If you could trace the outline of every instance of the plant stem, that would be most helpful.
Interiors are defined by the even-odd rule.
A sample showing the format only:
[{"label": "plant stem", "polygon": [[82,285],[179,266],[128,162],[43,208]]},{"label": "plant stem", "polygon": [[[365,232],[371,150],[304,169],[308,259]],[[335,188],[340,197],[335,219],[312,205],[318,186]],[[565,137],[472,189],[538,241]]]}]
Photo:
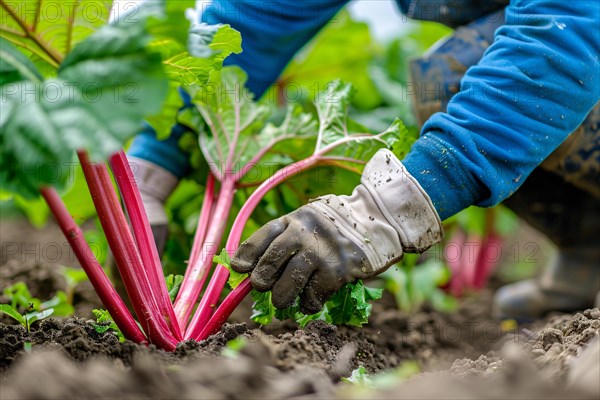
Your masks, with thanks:
[{"label": "plant stem", "polygon": [[215,177],[209,172],[205,186],[205,190],[203,202],[197,225],[189,260],[189,264],[191,265],[195,264],[200,256],[208,228],[209,225],[212,219],[213,211],[213,207],[215,199]]},{"label": "plant stem", "polygon": [[200,250],[200,253],[195,262],[188,267],[178,295],[175,302],[175,313],[180,326],[183,330],[186,326],[192,312],[193,306],[197,303],[201,291],[213,263],[213,258],[217,253],[225,228],[235,192],[235,181],[234,177],[230,175],[225,175],[222,183],[218,200],[214,208],[214,212],[212,216],[212,222],[208,228],[204,242]]},{"label": "plant stem", "polygon": [[[238,214],[234,222],[225,247],[231,257],[239,245],[243,230],[247,221],[264,196],[272,189],[285,180],[314,166],[322,159],[318,156],[314,155],[279,170],[270,178],[265,181],[252,193]],[[204,294],[201,302],[188,329],[185,334],[185,338],[197,338],[204,330],[204,326],[210,321],[217,302],[229,276],[229,270],[222,265],[218,265]],[[219,307],[219,312],[228,313],[222,316],[217,316],[218,321],[223,320],[222,324],[229,316],[235,307],[243,298],[236,298],[228,301],[234,305],[232,309]]]},{"label": "plant stem", "polygon": [[109,157],[110,164],[129,217],[142,262],[145,267],[150,285],[160,311],[175,339],[180,342],[183,338],[175,316],[166,285],[159,254],[137,185],[126,156],[122,150]]},{"label": "plant stem", "polygon": [[107,167],[103,164],[92,164],[86,152],[80,150],[78,153],[81,164],[92,198],[111,250],[115,258],[121,277],[139,321],[147,335],[150,342],[165,350],[174,350],[178,343],[171,333],[168,326],[162,317],[155,298],[140,255],[120,204],[113,187]]},{"label": "plant stem", "polygon": [[128,339],[138,343],[143,343],[147,342],[145,335],[141,331],[127,308],[112,285],[98,261],[97,261],[84,237],[83,232],[70,215],[58,193],[52,188],[48,187],[44,187],[39,190],[49,207],[61,230],[71,246],[78,260],[103,304],[125,337]]}]

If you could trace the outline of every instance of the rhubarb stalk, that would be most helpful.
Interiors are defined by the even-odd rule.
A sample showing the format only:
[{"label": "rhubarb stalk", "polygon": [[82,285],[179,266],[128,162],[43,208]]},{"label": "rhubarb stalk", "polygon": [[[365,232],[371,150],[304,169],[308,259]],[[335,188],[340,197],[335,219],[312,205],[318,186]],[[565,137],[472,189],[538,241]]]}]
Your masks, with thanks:
[{"label": "rhubarb stalk", "polygon": [[146,343],[147,339],[138,326],[130,313],[97,260],[85,239],[82,231],[69,213],[57,192],[52,188],[48,187],[44,187],[39,190],[49,207],[61,230],[71,246],[78,260],[103,304],[125,337],[137,343]]},{"label": "rhubarb stalk", "polygon": [[111,250],[115,258],[118,269],[139,321],[151,342],[166,350],[174,350],[177,342],[161,314],[155,298],[139,252],[111,182],[107,167],[103,164],[92,164],[84,151],[78,152],[84,174],[89,187],[92,198]]},{"label": "rhubarb stalk", "polygon": [[161,315],[167,323],[171,332],[178,342],[183,339],[168,293],[159,254],[156,245],[140,194],[126,156],[123,151],[119,151],[110,157],[109,161],[122,198],[125,205],[140,254],[142,262],[147,272],[147,276]]},{"label": "rhubarb stalk", "polygon": [[201,291],[213,263],[213,257],[217,254],[226,225],[235,192],[235,181],[233,176],[225,176],[220,189],[218,201],[215,205],[212,217],[212,222],[208,228],[204,242],[199,255],[195,261],[187,269],[181,287],[175,302],[175,313],[180,326],[182,329],[186,326],[192,311],[194,305],[198,300]]}]

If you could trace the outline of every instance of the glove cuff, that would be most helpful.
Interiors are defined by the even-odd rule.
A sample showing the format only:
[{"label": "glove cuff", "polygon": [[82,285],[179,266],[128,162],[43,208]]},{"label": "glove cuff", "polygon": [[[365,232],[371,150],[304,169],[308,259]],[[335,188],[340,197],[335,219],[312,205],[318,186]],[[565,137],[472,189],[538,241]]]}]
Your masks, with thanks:
[{"label": "glove cuff", "polygon": [[151,197],[157,200],[159,203],[164,204],[169,195],[173,192],[179,181],[175,175],[163,168],[153,163],[137,157],[127,156],[129,162],[138,188],[143,197]]},{"label": "glove cuff", "polygon": [[392,152],[386,149],[382,149],[368,162],[362,175],[361,182],[368,191],[389,224],[394,227],[400,238],[404,251],[419,253],[424,251],[441,240],[443,236],[442,222],[431,200],[427,194]]},{"label": "glove cuff", "polygon": [[440,241],[442,236],[442,225],[430,199],[420,186],[404,168],[400,162],[391,152],[380,150],[368,163],[362,175],[361,184],[356,187],[351,196],[324,196],[309,204],[335,225],[342,235],[351,240],[362,249],[369,261],[373,271],[365,271],[367,276],[373,273],[378,273],[401,259],[404,252],[421,252]]}]

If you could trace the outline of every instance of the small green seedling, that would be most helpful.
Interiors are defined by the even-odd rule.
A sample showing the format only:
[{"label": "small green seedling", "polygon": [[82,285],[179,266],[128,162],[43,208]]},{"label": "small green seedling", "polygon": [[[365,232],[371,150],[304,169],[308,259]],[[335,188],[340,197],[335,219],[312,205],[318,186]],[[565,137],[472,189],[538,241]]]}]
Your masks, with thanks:
[{"label": "small green seedling", "polygon": [[33,323],[39,320],[42,320],[50,316],[54,313],[54,309],[50,308],[43,311],[32,311],[34,306],[32,302],[25,310],[25,313],[21,314],[17,309],[13,307],[9,304],[0,304],[0,312],[4,313],[14,319],[18,322],[30,333],[30,328]]},{"label": "small green seedling", "polygon": [[70,316],[75,312],[66,292],[60,290],[56,292],[55,296],[48,300],[43,302],[38,298],[31,295],[30,291],[25,282],[18,282],[3,289],[3,294],[10,303],[10,306],[15,310],[24,309],[28,309],[32,312],[42,312],[53,308],[53,315],[63,317]]}]

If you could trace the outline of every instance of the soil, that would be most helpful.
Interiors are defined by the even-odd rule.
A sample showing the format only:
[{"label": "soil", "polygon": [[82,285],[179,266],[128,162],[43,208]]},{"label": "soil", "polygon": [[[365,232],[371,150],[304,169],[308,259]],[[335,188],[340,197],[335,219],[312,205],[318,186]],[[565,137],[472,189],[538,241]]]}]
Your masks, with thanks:
[{"label": "soil", "polygon": [[[99,306],[96,296],[84,285],[77,288],[76,306],[78,318],[59,320],[49,319],[36,323],[29,332],[5,319],[0,324],[0,399],[163,398],[215,399],[282,398],[322,399],[327,398],[522,398],[598,398],[600,392],[600,338],[600,310],[593,309],[574,314],[553,315],[532,325],[508,332],[490,317],[491,290],[462,299],[459,312],[446,314],[424,307],[416,313],[407,314],[396,310],[392,299],[386,297],[374,304],[371,320],[364,328],[336,327],[317,320],[301,330],[294,323],[284,322],[260,328],[247,324],[247,309],[215,335],[203,342],[184,342],[172,353],[128,342],[121,343],[112,332],[98,333],[89,319],[89,309]],[[46,299],[65,285],[53,262],[3,256],[0,272],[3,286],[19,280],[26,281],[34,296]],[[359,366],[364,366],[375,383],[373,387],[342,382],[341,378],[346,377]],[[407,380],[402,371],[415,360],[421,372]],[[31,241],[32,235],[23,235],[21,239],[12,237],[14,243]],[[2,243],[7,240],[3,226]]]}]

